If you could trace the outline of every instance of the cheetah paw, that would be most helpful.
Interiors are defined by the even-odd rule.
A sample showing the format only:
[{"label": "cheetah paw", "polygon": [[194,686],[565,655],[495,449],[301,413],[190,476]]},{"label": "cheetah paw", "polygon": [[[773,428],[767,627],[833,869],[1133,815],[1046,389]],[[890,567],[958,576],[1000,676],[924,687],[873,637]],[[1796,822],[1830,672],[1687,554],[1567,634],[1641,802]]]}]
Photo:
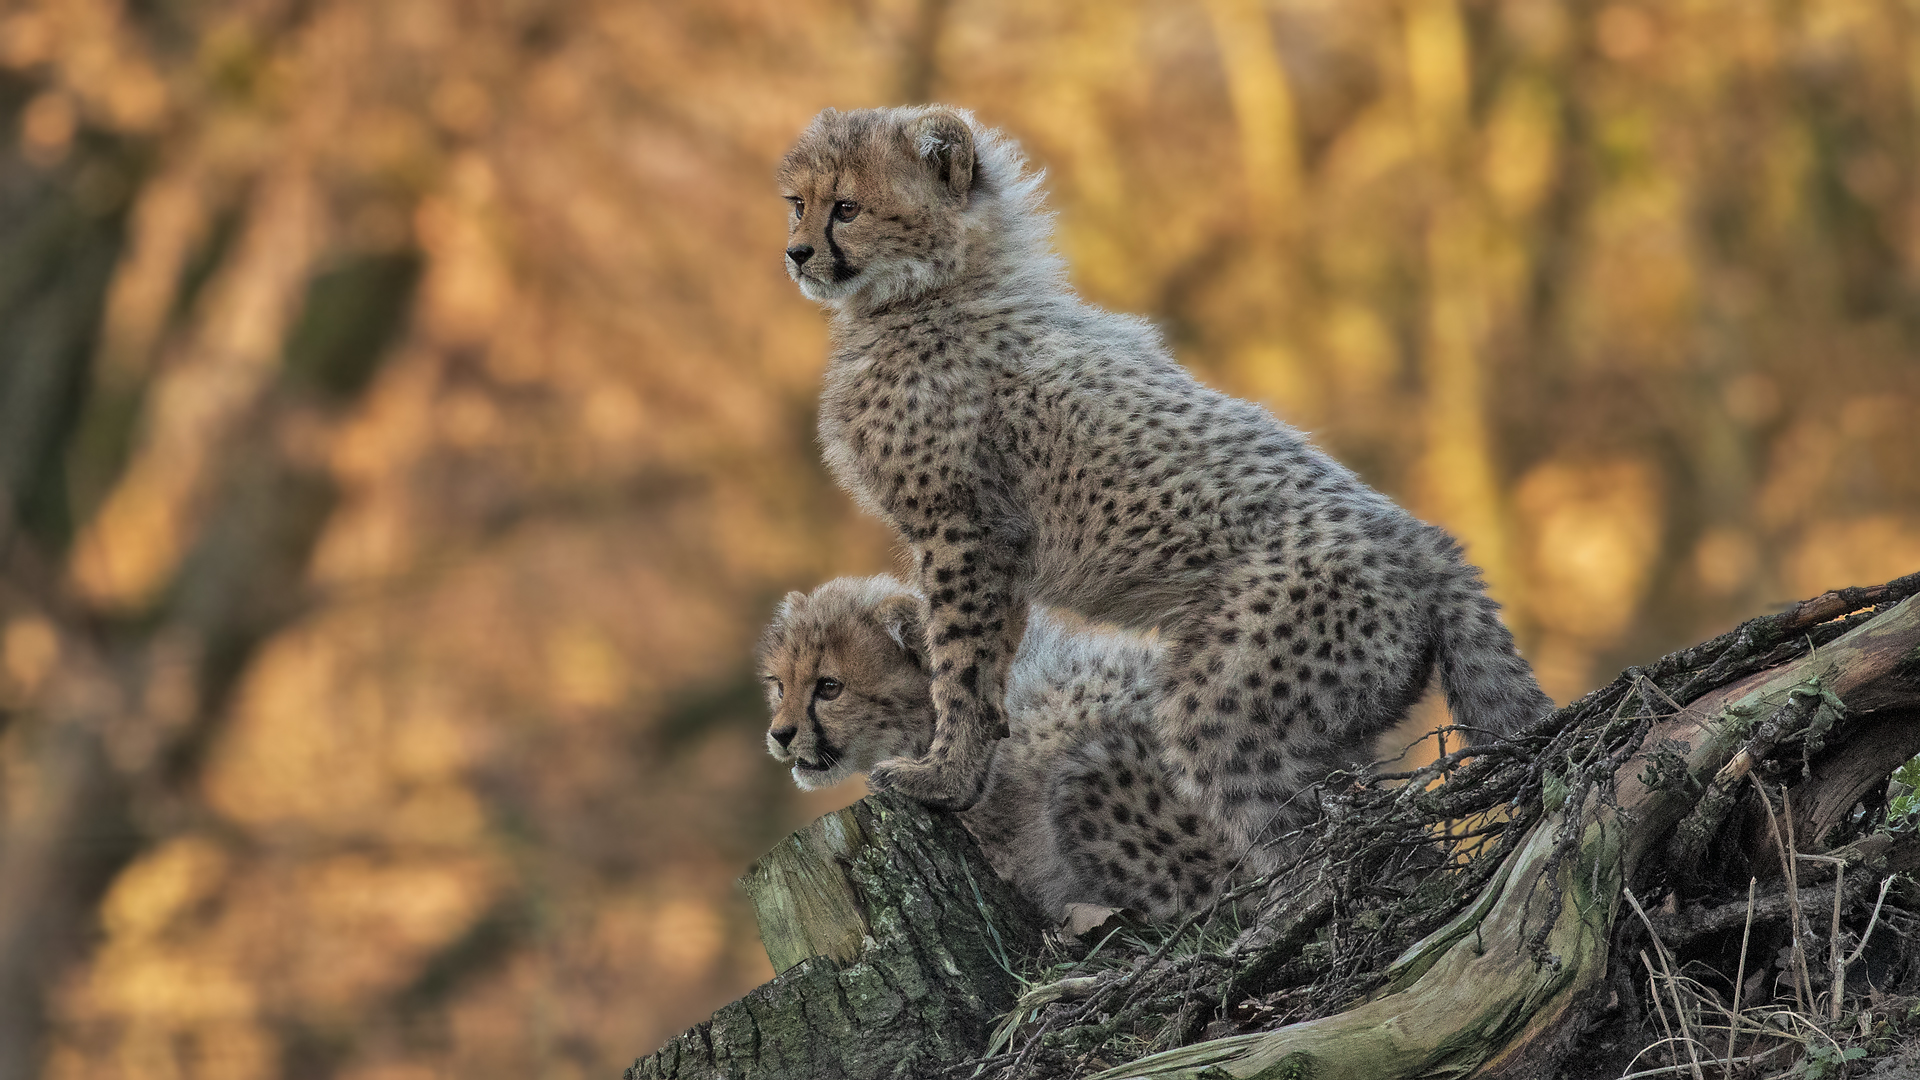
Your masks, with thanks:
[{"label": "cheetah paw", "polygon": [[955,812],[964,811],[974,806],[985,791],[986,769],[979,769],[976,776],[967,775],[969,771],[951,764],[901,758],[879,762],[868,773],[868,788],[874,791],[896,791],[924,804]]}]

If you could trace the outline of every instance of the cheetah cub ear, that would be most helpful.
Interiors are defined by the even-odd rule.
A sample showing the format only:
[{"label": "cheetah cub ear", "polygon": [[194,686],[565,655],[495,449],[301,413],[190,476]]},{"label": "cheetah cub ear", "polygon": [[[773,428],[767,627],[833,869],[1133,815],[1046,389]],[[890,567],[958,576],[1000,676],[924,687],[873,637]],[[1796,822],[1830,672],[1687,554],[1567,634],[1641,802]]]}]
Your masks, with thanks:
[{"label": "cheetah cub ear", "polygon": [[886,632],[903,650],[916,669],[923,671],[928,670],[928,651],[922,602],[915,595],[897,594],[884,600],[875,611],[875,617]]},{"label": "cheetah cub ear", "polygon": [[936,108],[909,121],[905,132],[911,140],[916,154],[932,167],[938,180],[952,196],[963,201],[973,187],[975,155],[974,139],[971,127],[963,116],[949,109]]},{"label": "cheetah cub ear", "polygon": [[783,624],[791,618],[798,605],[802,604],[806,599],[806,594],[797,590],[787,592],[776,611],[775,620],[777,624]]}]

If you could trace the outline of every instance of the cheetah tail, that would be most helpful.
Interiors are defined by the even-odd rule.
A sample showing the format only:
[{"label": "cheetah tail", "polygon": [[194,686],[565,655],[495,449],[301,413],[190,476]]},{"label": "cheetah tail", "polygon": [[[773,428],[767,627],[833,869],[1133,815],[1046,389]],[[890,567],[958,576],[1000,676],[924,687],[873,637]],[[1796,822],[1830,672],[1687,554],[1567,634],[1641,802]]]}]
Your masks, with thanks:
[{"label": "cheetah tail", "polygon": [[1499,605],[1485,595],[1477,576],[1468,566],[1468,580],[1435,610],[1433,618],[1439,675],[1454,725],[1464,729],[1470,743],[1482,743],[1521,732],[1553,710],[1553,703],[1540,688],[1530,665],[1518,653],[1511,633],[1498,617]]}]

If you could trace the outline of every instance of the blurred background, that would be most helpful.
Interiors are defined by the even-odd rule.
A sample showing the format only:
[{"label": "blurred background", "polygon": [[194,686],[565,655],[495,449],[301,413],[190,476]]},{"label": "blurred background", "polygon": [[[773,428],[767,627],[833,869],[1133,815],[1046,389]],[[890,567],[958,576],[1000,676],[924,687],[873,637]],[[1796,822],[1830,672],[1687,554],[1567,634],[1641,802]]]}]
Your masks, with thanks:
[{"label": "blurred background", "polygon": [[771,973],[731,879],[780,835],[859,792],[799,796],[763,751],[750,643],[781,592],[892,566],[891,541],[824,476],[811,439],[824,321],[784,278],[773,162],[816,109],[944,99],[1014,133],[1048,174],[1062,247],[1089,298],[1156,319],[1183,361],[1213,385],[1267,404],[1397,499],[1462,535],[1555,698],[1798,597],[1920,570],[1920,5],[1908,0],[841,0],[0,0],[0,1078],[604,1078]]}]

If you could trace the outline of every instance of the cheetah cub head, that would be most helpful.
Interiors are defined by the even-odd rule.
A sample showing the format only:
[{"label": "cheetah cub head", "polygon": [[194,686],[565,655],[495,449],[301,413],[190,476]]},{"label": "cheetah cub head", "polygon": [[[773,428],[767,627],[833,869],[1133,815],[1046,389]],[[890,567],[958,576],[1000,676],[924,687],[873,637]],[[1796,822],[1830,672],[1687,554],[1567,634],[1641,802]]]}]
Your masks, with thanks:
[{"label": "cheetah cub head", "polygon": [[878,577],[829,581],[810,594],[789,593],[759,644],[759,670],[773,716],[766,739],[769,752],[779,761],[792,763],[792,778],[803,791],[831,786],[888,758],[923,756],[932,741],[934,724],[921,597],[893,577]]},{"label": "cheetah cub head", "polygon": [[791,208],[785,268],[807,298],[826,303],[856,302],[868,307],[924,292],[950,280],[961,268],[971,209],[993,194],[992,169],[1007,152],[998,135],[978,128],[969,113],[940,105],[821,113],[783,159],[776,174],[780,189]]}]

